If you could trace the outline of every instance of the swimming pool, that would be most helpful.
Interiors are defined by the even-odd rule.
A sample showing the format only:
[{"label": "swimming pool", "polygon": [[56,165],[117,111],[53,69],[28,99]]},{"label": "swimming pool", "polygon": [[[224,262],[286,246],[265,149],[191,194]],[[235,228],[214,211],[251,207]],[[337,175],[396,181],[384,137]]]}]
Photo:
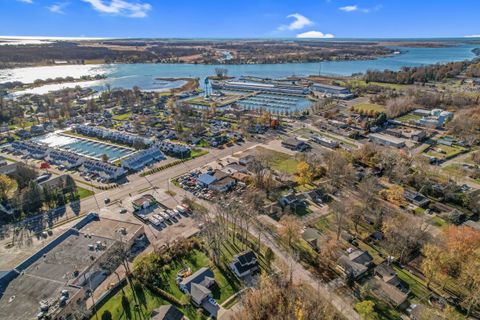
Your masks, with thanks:
[{"label": "swimming pool", "polygon": [[103,155],[107,156],[110,162],[123,158],[135,152],[135,150],[102,142],[74,137],[55,132],[34,138],[33,140],[39,143],[70,152],[94,159],[101,160]]}]

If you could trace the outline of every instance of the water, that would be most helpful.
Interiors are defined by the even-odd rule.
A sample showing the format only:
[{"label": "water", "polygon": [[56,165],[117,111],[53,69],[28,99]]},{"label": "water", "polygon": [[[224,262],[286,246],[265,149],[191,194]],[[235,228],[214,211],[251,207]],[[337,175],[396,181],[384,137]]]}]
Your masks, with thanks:
[{"label": "water", "polygon": [[37,137],[33,139],[34,141],[66,151],[70,151],[70,152],[99,160],[101,160],[103,154],[106,154],[111,162],[132,154],[134,150],[108,144],[100,142],[62,135],[57,133],[50,133],[43,136]]},{"label": "water", "polygon": [[[370,69],[385,70],[383,69],[398,70],[403,67],[409,67],[472,59],[476,56],[471,50],[480,46],[472,43],[438,48],[420,48],[390,47],[403,53],[372,60],[330,61],[319,63],[256,64],[242,65],[213,65],[191,64],[122,64],[104,65],[56,66],[12,69],[0,70],[0,83],[12,81],[32,82],[36,79],[42,79],[71,76],[78,78],[83,75],[105,74],[108,78],[91,83],[81,83],[63,84],[63,87],[79,85],[93,88],[97,90],[104,90],[107,84],[114,88],[131,88],[135,86],[145,90],[166,90],[183,85],[184,81],[172,82],[155,79],[161,77],[167,78],[192,77],[203,78],[213,74],[218,67],[227,68],[230,76],[238,77],[244,75],[275,78],[281,78],[294,75],[299,76],[304,76],[316,74],[346,76],[356,73],[363,73]],[[43,86],[27,91],[31,93],[44,92],[45,88]]]}]

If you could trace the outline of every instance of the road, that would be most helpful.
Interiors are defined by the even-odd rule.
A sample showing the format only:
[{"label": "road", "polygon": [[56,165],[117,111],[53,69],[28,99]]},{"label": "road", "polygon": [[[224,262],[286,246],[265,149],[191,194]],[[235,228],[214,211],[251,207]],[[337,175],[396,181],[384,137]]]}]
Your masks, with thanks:
[{"label": "road", "polygon": [[[138,174],[129,176],[129,182],[116,188],[109,190],[96,193],[95,195],[81,200],[80,205],[80,212],[83,213],[94,211],[99,212],[101,216],[106,211],[101,209],[105,208],[104,199],[109,198],[111,202],[121,201],[143,192],[154,186],[158,188],[173,190],[177,192],[176,198],[179,198],[183,191],[169,183],[170,179],[186,173],[220,159],[248,149],[257,146],[256,142],[246,142],[241,145],[236,145],[226,149],[218,149],[210,150],[209,154],[200,157],[177,165],[146,177],[142,177]],[[262,243],[267,246],[271,247],[277,258],[285,264],[292,267],[294,278],[295,281],[310,284],[317,288],[320,295],[334,306],[346,319],[359,319],[358,315],[349,303],[345,301],[324,283],[320,283],[319,280],[299,263],[293,260],[290,255],[282,250],[271,236],[267,236],[262,232]],[[209,202],[198,200],[202,205],[208,208],[212,206]],[[260,232],[256,229],[250,229],[253,235],[257,237]],[[275,146],[275,143],[270,141],[269,145]]]}]

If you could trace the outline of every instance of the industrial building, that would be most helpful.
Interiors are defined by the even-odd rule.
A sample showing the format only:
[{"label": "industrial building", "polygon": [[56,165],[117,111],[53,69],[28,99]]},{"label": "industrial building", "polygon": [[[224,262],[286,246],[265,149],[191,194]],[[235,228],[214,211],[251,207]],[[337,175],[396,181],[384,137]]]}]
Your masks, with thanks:
[{"label": "industrial building", "polygon": [[102,268],[104,262],[110,259],[113,252],[123,243],[128,251],[137,239],[144,234],[143,226],[137,224],[102,218],[95,213],[90,213],[73,227],[65,232],[13,269],[0,274],[0,302],[1,318],[7,320],[30,319],[66,319],[71,318],[76,309],[85,304],[88,297],[87,292],[95,290],[105,280],[109,273]]},{"label": "industrial building", "polygon": [[398,148],[402,148],[405,147],[405,140],[400,138],[395,137],[388,135],[376,133],[372,133],[368,135],[370,141],[377,144],[386,146],[390,146]]}]

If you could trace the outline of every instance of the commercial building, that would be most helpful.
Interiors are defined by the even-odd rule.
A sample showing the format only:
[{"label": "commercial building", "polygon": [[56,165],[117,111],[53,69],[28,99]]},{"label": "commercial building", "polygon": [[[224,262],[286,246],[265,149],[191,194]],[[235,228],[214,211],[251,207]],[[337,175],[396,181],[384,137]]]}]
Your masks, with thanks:
[{"label": "commercial building", "polygon": [[310,140],[321,145],[325,147],[332,148],[337,148],[339,144],[338,142],[334,140],[323,136],[317,135],[312,135],[310,138]]},{"label": "commercial building", "polygon": [[422,118],[417,121],[417,124],[428,127],[437,128],[443,127],[448,121],[452,120],[454,115],[452,112],[446,111],[442,109],[434,109],[428,112],[430,113],[426,115],[426,110],[421,109],[413,111],[413,114],[422,115]]},{"label": "commercial building", "polygon": [[314,82],[311,87],[311,90],[315,92],[319,92],[325,94],[338,98],[345,99],[350,99],[354,97],[354,96],[350,91],[349,89],[344,87],[332,85],[330,85]]},{"label": "commercial building", "polygon": [[260,82],[250,81],[212,81],[212,88],[216,90],[230,90],[249,91],[258,92],[273,93],[277,93],[299,95],[305,95],[309,93],[308,86],[303,85],[289,84],[278,83],[278,82],[263,80],[265,81]]},{"label": "commercial building", "polygon": [[288,149],[295,151],[300,151],[302,152],[307,150],[310,146],[306,143],[305,142],[292,137],[287,139],[281,142],[282,146]]},{"label": "commercial building", "polygon": [[107,277],[110,271],[103,269],[104,263],[109,260],[115,250],[123,243],[128,250],[136,240],[144,233],[143,226],[137,224],[101,218],[95,213],[90,213],[73,227],[62,234],[26,260],[11,270],[4,272],[0,275],[0,302],[1,318],[6,320],[33,319],[43,320],[50,319],[71,319],[76,309],[84,307],[88,296],[87,292],[97,289]]},{"label": "commercial building", "polygon": [[405,140],[400,138],[398,138],[388,135],[376,133],[372,133],[368,135],[370,141],[374,142],[373,143],[382,145],[386,146],[390,146],[398,148],[402,148],[405,147]]}]

